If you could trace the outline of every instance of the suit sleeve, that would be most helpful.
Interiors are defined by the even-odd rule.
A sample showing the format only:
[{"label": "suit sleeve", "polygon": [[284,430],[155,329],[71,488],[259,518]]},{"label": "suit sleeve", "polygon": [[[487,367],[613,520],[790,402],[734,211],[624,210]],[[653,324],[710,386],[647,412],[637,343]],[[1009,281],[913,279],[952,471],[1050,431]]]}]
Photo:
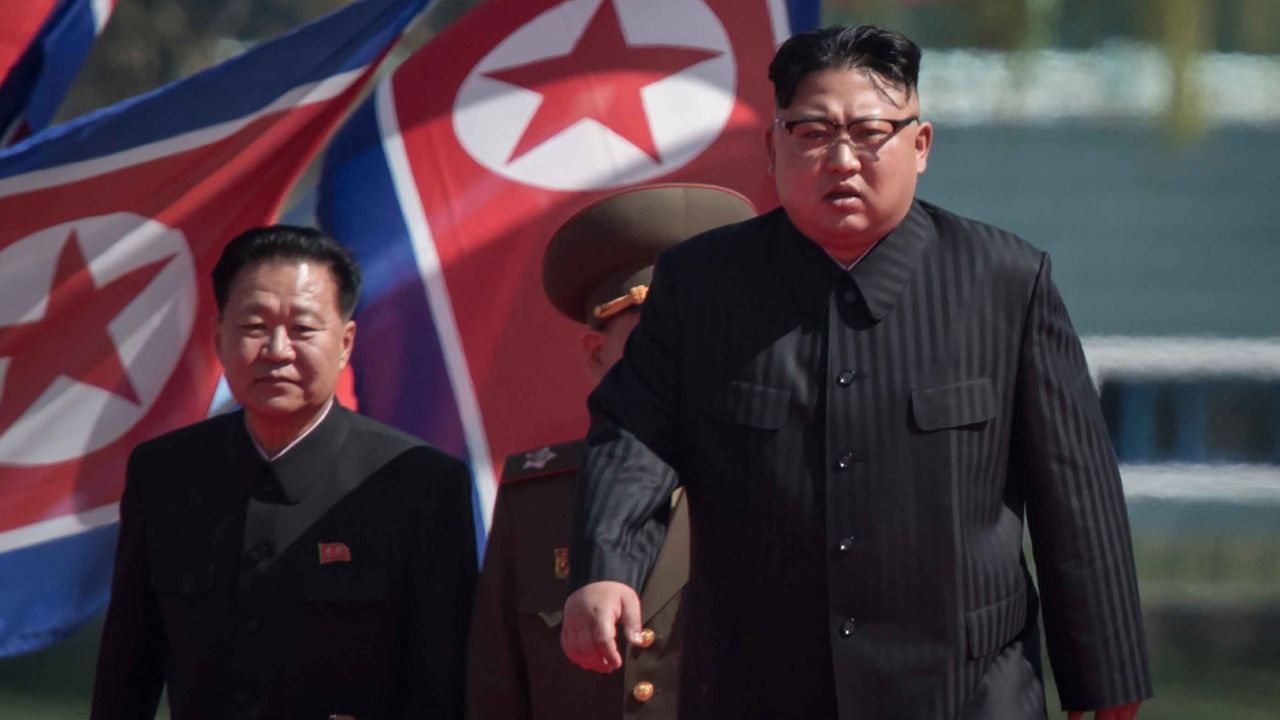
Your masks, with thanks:
[{"label": "suit sleeve", "polygon": [[673,271],[668,255],[659,258],[639,323],[627,341],[624,355],[588,399],[591,421],[585,461],[576,499],[570,549],[572,589],[603,580],[620,581],[639,591],[663,543],[669,511],[669,499],[678,482],[674,467],[678,464],[676,439],[679,410],[679,373],[681,365],[678,284],[667,281]]},{"label": "suit sleeve", "polygon": [[403,683],[405,698],[400,714],[402,718],[446,720],[464,717],[464,686],[467,634],[477,570],[476,547],[470,476],[465,465],[453,458],[426,463],[428,488],[424,514],[413,533],[408,569],[406,607],[406,677]]},{"label": "suit sleeve", "polygon": [[1034,288],[1023,338],[1015,401],[1011,453],[1015,474],[1026,482],[1028,521],[1042,598],[1048,649],[1064,710],[1092,710],[1142,701],[1152,694],[1128,521],[1120,476],[1079,341],[1051,276],[1051,263],[1045,254]]},{"label": "suit sleeve", "polygon": [[485,561],[477,586],[468,645],[467,678],[467,716],[469,720],[522,720],[528,718],[530,713],[525,663],[519,635],[516,608],[516,589],[514,585],[512,516],[509,498],[500,489],[486,549]]},{"label": "suit sleeve", "polygon": [[90,718],[96,720],[154,718],[164,682],[164,668],[170,654],[158,603],[149,581],[150,567],[145,537],[144,516],[138,479],[139,453],[136,449],[129,460],[124,494],[121,500],[119,534],[111,593],[99,651]]}]

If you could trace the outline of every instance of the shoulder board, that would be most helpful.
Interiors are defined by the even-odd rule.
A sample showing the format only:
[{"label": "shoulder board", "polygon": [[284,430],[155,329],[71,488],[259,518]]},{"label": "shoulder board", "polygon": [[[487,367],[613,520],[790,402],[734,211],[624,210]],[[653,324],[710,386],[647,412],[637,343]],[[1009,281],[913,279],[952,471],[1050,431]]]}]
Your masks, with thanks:
[{"label": "shoulder board", "polygon": [[545,446],[509,456],[505,462],[501,480],[502,484],[537,478],[553,476],[575,471],[581,466],[585,452],[585,443],[580,440]]}]

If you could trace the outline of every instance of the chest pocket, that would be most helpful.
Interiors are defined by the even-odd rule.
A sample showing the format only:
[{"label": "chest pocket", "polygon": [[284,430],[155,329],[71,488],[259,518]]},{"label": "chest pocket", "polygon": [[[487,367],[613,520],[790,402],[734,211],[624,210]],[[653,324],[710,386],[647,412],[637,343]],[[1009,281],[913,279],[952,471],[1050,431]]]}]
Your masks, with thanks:
[{"label": "chest pocket", "polygon": [[994,417],[996,411],[995,394],[988,378],[981,378],[942,386],[911,391],[911,410],[915,425],[921,431],[928,432],[983,423]]},{"label": "chest pocket", "polygon": [[567,581],[553,581],[544,583],[541,587],[532,588],[517,600],[517,611],[523,622],[531,622],[535,625],[558,630],[563,620],[563,606],[568,594]]},{"label": "chest pocket", "polygon": [[788,390],[767,387],[740,381],[734,381],[723,387],[721,391],[708,397],[705,402],[706,410],[714,417],[726,422],[769,430],[775,430],[783,426],[787,420],[791,396]]}]

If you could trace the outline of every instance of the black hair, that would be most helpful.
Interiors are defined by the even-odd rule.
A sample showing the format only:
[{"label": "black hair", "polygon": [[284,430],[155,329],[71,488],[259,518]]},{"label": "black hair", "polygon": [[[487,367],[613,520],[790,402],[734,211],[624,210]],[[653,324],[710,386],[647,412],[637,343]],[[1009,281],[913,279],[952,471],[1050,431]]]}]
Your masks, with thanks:
[{"label": "black hair", "polygon": [[870,72],[872,76],[905,93],[909,99],[916,91],[921,54],[920,47],[901,33],[870,25],[857,26],[839,25],[804,32],[791,37],[780,46],[769,66],[768,76],[774,85],[776,104],[781,109],[790,105],[802,80],[811,73],[828,69],[863,69]]},{"label": "black hair", "polygon": [[337,283],[339,311],[344,319],[350,319],[358,298],[361,282],[361,273],[358,265],[347,249],[329,236],[313,228],[287,225],[274,225],[249,229],[227,243],[211,274],[216,304],[220,314],[225,308],[231,287],[239,272],[251,265],[265,261],[288,260],[298,261],[311,260],[326,265]]}]

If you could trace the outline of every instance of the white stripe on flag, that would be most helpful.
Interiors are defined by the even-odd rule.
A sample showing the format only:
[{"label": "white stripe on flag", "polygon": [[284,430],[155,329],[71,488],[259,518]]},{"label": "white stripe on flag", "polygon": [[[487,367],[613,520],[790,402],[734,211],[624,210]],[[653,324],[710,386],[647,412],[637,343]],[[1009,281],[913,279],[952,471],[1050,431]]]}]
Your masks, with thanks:
[{"label": "white stripe on flag", "polygon": [[367,66],[325,78],[320,81],[296,87],[282,94],[269,104],[252,113],[221,123],[107,155],[59,166],[50,167],[0,180],[0,197],[38,190],[101,175],[157,158],[206,146],[231,136],[254,121],[271,114],[329,100],[339,95],[358,80]]},{"label": "white stripe on flag", "polygon": [[775,48],[779,46],[791,36],[790,20],[786,0],[766,0],[775,42]]},{"label": "white stripe on flag", "polygon": [[50,541],[79,534],[117,522],[119,518],[119,503],[114,503],[83,512],[59,517],[0,533],[0,554]]},{"label": "white stripe on flag", "polygon": [[488,533],[497,487],[481,413],[436,247],[411,169],[401,132],[389,77],[379,82],[375,92],[379,129],[397,197],[410,237],[432,316],[445,357],[446,368],[458,408],[473,475],[480,500],[485,534]]},{"label": "white stripe on flag", "polygon": [[100,34],[102,30],[109,18],[114,6],[114,0],[93,0],[92,5],[92,10],[95,28],[95,35]]}]

